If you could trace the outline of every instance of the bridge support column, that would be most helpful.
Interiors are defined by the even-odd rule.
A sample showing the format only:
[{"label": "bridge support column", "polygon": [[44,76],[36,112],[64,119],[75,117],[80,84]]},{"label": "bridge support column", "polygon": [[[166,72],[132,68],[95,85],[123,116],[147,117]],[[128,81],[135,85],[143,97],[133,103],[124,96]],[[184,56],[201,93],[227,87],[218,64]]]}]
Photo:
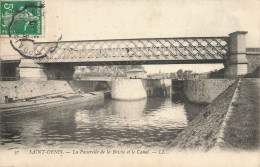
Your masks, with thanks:
[{"label": "bridge support column", "polygon": [[41,65],[35,63],[33,59],[21,59],[21,62],[19,66],[20,72],[20,80],[38,80],[43,81],[47,80],[47,77],[43,71],[44,67]]},{"label": "bridge support column", "polygon": [[228,77],[234,77],[243,75],[247,74],[248,65],[248,61],[246,57],[246,36],[247,32],[245,31],[239,31],[229,34],[230,38],[231,38],[230,45],[230,51],[228,61],[226,67],[225,76]]}]

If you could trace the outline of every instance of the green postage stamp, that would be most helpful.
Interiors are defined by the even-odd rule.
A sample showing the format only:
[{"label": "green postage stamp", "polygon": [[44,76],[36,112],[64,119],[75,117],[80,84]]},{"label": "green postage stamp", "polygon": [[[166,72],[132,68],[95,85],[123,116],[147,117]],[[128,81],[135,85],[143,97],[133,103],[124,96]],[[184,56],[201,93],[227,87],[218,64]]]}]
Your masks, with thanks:
[{"label": "green postage stamp", "polygon": [[23,36],[38,37],[43,35],[43,10],[44,6],[41,0],[32,0],[28,1],[24,0],[18,1],[20,0],[4,0],[2,1],[0,0],[1,6],[1,20],[0,35],[3,36],[9,37],[18,36]]}]

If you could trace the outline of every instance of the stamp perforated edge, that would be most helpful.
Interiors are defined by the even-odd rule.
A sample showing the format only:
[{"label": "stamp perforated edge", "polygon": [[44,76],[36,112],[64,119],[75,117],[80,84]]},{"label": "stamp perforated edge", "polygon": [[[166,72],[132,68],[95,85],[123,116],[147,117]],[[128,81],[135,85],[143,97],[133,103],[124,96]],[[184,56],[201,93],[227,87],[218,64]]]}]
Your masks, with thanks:
[{"label": "stamp perforated edge", "polygon": [[[28,39],[33,38],[31,39],[36,38],[44,38],[45,36],[46,28],[45,24],[46,26],[45,11],[45,7],[41,8],[41,19],[42,23],[41,25],[42,33],[39,35],[11,35],[11,36],[8,34],[0,34],[0,38],[24,38]],[[0,0],[0,4],[3,1],[11,1],[15,2],[24,1],[41,1],[42,5],[46,6],[45,5],[45,0]],[[2,14],[1,7],[0,8],[0,15]],[[0,24],[1,22],[2,16],[1,18],[0,16]],[[0,32],[1,30],[1,25],[0,27]]]}]

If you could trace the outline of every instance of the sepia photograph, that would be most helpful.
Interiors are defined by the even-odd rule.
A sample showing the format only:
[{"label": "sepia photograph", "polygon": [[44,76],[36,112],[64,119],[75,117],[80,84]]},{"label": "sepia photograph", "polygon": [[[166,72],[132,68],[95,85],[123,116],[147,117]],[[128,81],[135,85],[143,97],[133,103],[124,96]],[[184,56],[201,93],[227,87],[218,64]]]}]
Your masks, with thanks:
[{"label": "sepia photograph", "polygon": [[159,167],[191,166],[260,167],[259,141],[260,63],[260,0],[254,0],[98,0],[0,0],[0,157],[0,167],[36,167],[68,166]]}]

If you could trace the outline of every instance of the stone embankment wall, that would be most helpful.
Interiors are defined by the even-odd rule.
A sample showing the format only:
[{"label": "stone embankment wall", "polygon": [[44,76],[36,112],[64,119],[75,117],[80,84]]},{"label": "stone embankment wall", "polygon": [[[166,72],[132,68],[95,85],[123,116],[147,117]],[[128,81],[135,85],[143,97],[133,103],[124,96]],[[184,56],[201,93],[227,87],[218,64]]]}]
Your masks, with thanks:
[{"label": "stone embankment wall", "polygon": [[49,94],[51,94],[63,92],[73,92],[72,88],[71,88],[67,82],[68,81],[33,81],[35,82],[29,81],[2,81],[4,82],[0,82],[0,103],[6,102],[5,101],[5,96],[7,96],[14,99],[18,98],[20,99]]},{"label": "stone embankment wall", "polygon": [[201,80],[185,80],[184,83],[184,93],[188,100],[195,103],[209,103],[211,102],[224,91],[232,84],[235,82],[235,79],[205,79]]},{"label": "stone embankment wall", "polygon": [[71,80],[67,82],[69,83],[69,84],[74,91],[78,91],[79,89],[83,94],[83,92],[85,93],[97,91],[102,90],[109,90],[111,89],[110,82],[111,81],[99,81],[83,80]]},{"label": "stone embankment wall", "polygon": [[200,115],[195,118],[173,141],[170,145],[170,148],[174,147],[178,149],[191,149],[202,150],[206,151],[214,147],[218,137],[219,131],[224,119],[227,112],[233,96],[236,88],[237,86],[237,82],[236,82],[230,86],[222,93],[215,99],[202,111]]},{"label": "stone embankment wall", "polygon": [[254,69],[255,71],[257,67],[260,66],[260,54],[247,54],[248,66],[248,73],[250,73],[254,71]]}]

